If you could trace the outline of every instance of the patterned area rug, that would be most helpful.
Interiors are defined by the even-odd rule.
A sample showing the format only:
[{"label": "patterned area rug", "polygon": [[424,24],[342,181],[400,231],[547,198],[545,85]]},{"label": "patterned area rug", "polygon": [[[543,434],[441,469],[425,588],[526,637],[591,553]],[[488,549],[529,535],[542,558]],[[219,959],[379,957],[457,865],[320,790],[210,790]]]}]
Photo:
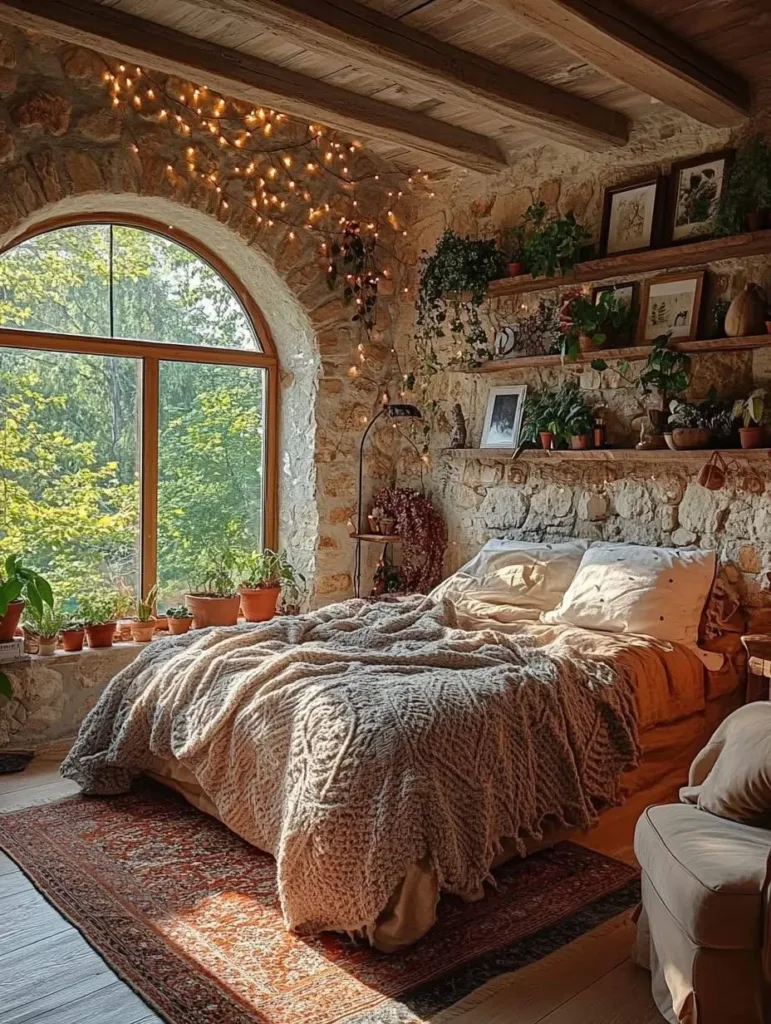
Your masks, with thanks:
[{"label": "patterned area rug", "polygon": [[470,905],[448,896],[440,902],[438,923],[424,939],[401,953],[386,955],[332,934],[306,939],[284,931],[275,883],[275,862],[159,785],[144,785],[131,795],[107,799],[77,797],[0,816],[0,844],[51,903],[70,919],[105,959],[169,1024],[406,1024],[424,1020],[459,1001],[491,979],[537,960],[634,904],[639,892],[636,873],[630,866],[568,842],[498,869],[485,899]]}]

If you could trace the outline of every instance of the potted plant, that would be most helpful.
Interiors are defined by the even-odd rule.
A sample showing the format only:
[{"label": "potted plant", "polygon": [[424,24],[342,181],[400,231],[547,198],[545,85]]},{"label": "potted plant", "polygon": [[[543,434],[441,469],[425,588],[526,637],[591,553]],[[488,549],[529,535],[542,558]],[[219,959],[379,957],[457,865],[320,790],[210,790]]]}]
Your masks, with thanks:
[{"label": "potted plant", "polygon": [[716,233],[720,236],[762,229],[767,224],[771,203],[771,141],[759,134],[754,136],[739,150],[729,171],[727,184],[721,196],[716,219]]},{"label": "potted plant", "polygon": [[523,442],[538,443],[545,449],[556,448],[567,443],[572,436],[591,432],[593,421],[591,410],[581,400],[579,383],[573,378],[556,387],[532,393],[527,395],[520,438]]},{"label": "potted plant", "polygon": [[737,400],[734,404],[732,411],[733,418],[742,420],[742,425],[739,430],[741,448],[746,449],[763,447],[764,433],[762,423],[764,408],[765,390],[756,388],[747,398]]},{"label": "potted plant", "polygon": [[636,310],[611,291],[602,291],[596,302],[588,295],[582,292],[568,297],[560,311],[561,338],[560,344],[562,356],[575,360],[579,352],[584,353],[606,346],[628,344],[636,318]]},{"label": "potted plant", "polygon": [[134,641],[144,643],[151,641],[155,630],[156,620],[153,613],[158,591],[157,584],[148,591],[144,599],[137,600],[137,613],[131,622],[131,636]]},{"label": "potted plant", "polygon": [[132,640],[132,634],[131,629],[133,621],[132,612],[134,608],[135,600],[133,590],[120,580],[115,592],[114,614],[117,620],[115,639],[119,641],[127,642]]},{"label": "potted plant", "polygon": [[77,652],[82,651],[85,637],[85,630],[83,622],[70,618],[63,626],[60,632],[60,637],[62,648],[65,652]]},{"label": "potted plant", "polygon": [[191,591],[185,597],[185,602],[194,617],[194,628],[202,628],[212,626],[231,626],[237,624],[241,599],[234,582],[234,578],[237,567],[235,557],[231,551],[225,550],[213,557],[210,563],[202,569],[198,579],[191,587]]},{"label": "potted plant", "polygon": [[55,654],[60,631],[66,624],[68,620],[68,614],[62,610],[60,605],[50,606],[45,604],[40,611],[30,605],[26,611],[24,623],[25,630],[29,630],[36,637],[38,655],[49,657]]},{"label": "potted plant", "polygon": [[710,414],[697,404],[680,401],[675,399],[670,402],[670,413],[667,422],[672,431],[665,435],[668,445],[674,450],[687,449],[685,450],[701,449],[709,447],[712,435]]},{"label": "potted plant", "polygon": [[518,277],[526,272],[525,257],[525,226],[523,222],[507,229],[504,234],[502,248],[508,260],[507,272],[509,277]]},{"label": "potted plant", "polygon": [[257,622],[269,620],[275,615],[278,598],[284,586],[297,588],[297,580],[304,582],[304,577],[296,571],[289,561],[285,551],[277,552],[266,549],[250,556],[244,564],[245,577],[238,589],[241,596],[241,606],[246,622]]},{"label": "potted plant", "polygon": [[572,406],[567,409],[565,417],[565,431],[569,439],[570,448],[574,450],[585,450],[591,448],[594,423],[594,415],[591,407],[579,399]]},{"label": "potted plant", "polygon": [[117,595],[108,593],[104,594],[95,593],[84,596],[80,602],[86,636],[89,648],[104,648],[112,646],[115,638],[117,620],[115,611]]},{"label": "potted plant", "polygon": [[522,217],[522,255],[525,263],[534,277],[544,276],[553,277],[557,271],[562,272],[573,267],[577,263],[591,236],[585,227],[578,223],[572,212],[563,217],[549,214],[545,202],[532,203]]},{"label": "potted plant", "polygon": [[27,604],[38,613],[42,612],[44,604],[53,607],[53,594],[49,582],[34,570],[25,565],[20,554],[11,554],[6,559],[0,577],[0,643],[10,642],[14,637],[22,612]]},{"label": "potted plant", "polygon": [[187,606],[183,604],[178,606],[172,606],[167,609],[165,614],[167,619],[169,632],[173,635],[182,635],[187,633],[191,627],[193,622],[193,616]]}]

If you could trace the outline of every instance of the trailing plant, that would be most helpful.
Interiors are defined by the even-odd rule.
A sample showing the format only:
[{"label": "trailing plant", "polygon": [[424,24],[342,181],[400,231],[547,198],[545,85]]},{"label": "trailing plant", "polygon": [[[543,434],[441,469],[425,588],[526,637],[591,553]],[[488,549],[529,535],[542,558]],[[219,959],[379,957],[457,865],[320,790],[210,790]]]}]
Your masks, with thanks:
[{"label": "trailing plant", "polygon": [[42,609],[38,610],[30,606],[25,611],[23,623],[24,628],[39,637],[48,638],[58,636],[59,632],[67,626],[70,620],[69,614],[59,605],[43,605]]},{"label": "trailing plant", "polygon": [[156,584],[149,590],[144,599],[137,600],[136,613],[135,619],[140,622],[150,622],[153,618],[153,613],[158,594],[158,586]]},{"label": "trailing plant", "polygon": [[762,135],[756,133],[738,152],[733,164],[728,172],[728,180],[720,198],[716,219],[716,234],[726,235],[744,232],[748,227],[748,219],[751,214],[771,211],[771,141]]},{"label": "trailing plant", "polygon": [[515,354],[528,355],[536,355],[548,353],[552,344],[559,345],[560,327],[556,302],[540,297],[537,307],[534,311],[520,315],[496,335],[496,347],[494,356],[503,357]]},{"label": "trailing plant", "polygon": [[168,618],[179,619],[183,619],[192,618],[192,614],[186,605],[183,604],[178,606],[172,606],[166,609],[165,613]]},{"label": "trailing plant", "polygon": [[402,539],[403,560],[400,570],[402,584],[406,593],[428,593],[440,582],[443,572],[443,561],[447,543],[447,530],[442,516],[427,497],[412,489],[394,488],[383,488],[374,496],[374,503],[382,508],[385,515],[394,518],[396,532]]},{"label": "trailing plant", "polygon": [[[682,393],[689,386],[691,359],[686,353],[670,348],[671,332],[659,336],[653,340],[651,350],[644,367],[636,381],[629,378],[629,362],[625,360],[620,361],[617,368],[620,376],[631,384],[637,384],[644,395],[657,394],[661,396],[663,407],[667,408],[671,399]],[[592,368],[599,371],[607,370],[609,365],[605,359],[599,358],[591,362]]]},{"label": "trailing plant", "polygon": [[99,593],[84,594],[79,600],[83,623],[88,626],[95,626],[114,621],[116,617],[116,606],[118,599],[118,595],[114,593]]},{"label": "trailing plant", "polygon": [[522,246],[523,262],[534,277],[544,276],[552,277],[557,270],[563,271],[572,268],[578,261],[591,236],[585,227],[578,222],[572,212],[563,217],[549,214],[546,204],[541,201],[529,206],[522,217]]},{"label": "trailing plant", "polygon": [[238,572],[238,560],[230,549],[226,548],[209,557],[207,562],[203,563],[195,580],[191,585],[190,593],[196,596],[219,597],[236,597],[236,576]]},{"label": "trailing plant", "polygon": [[289,560],[286,551],[275,552],[269,549],[265,549],[261,552],[255,552],[245,560],[242,566],[242,585],[252,589],[285,588],[290,591],[299,592],[300,584],[305,584],[305,577],[295,569]]},{"label": "trailing plant", "polygon": [[420,278],[417,301],[416,334],[415,339],[423,373],[428,376],[442,369],[435,348],[435,343],[449,334],[455,343],[465,345],[471,362],[485,359],[489,353],[486,335],[479,312],[490,282],[505,275],[508,261],[505,254],[498,249],[494,241],[460,236],[448,228],[440,239],[433,254],[423,253],[420,263]]},{"label": "trailing plant", "polygon": [[376,240],[374,236],[362,236],[359,223],[347,222],[340,241],[334,241],[329,248],[329,260],[326,281],[330,290],[334,290],[339,280],[343,279],[343,305],[356,304],[357,308],[351,319],[362,324],[368,332],[374,327],[375,311],[377,300],[379,273],[376,258]]},{"label": "trailing plant", "polygon": [[757,389],[744,399],[739,399],[734,402],[731,413],[732,419],[741,419],[743,427],[748,428],[754,425],[759,426],[763,420],[765,397],[765,389]]},{"label": "trailing plant", "polygon": [[0,577],[0,618],[6,613],[10,603],[20,599],[25,600],[29,608],[38,613],[42,613],[44,605],[53,606],[53,594],[50,584],[43,576],[24,564],[22,556],[18,554],[11,554],[5,560]]},{"label": "trailing plant", "polygon": [[596,302],[591,297],[582,292],[568,299],[560,311],[560,322],[561,326],[560,345],[561,354],[566,358],[575,359],[581,350],[581,336],[588,337],[597,348],[611,339],[620,344],[627,342],[630,338],[637,318],[637,310],[608,289],[602,292]]}]

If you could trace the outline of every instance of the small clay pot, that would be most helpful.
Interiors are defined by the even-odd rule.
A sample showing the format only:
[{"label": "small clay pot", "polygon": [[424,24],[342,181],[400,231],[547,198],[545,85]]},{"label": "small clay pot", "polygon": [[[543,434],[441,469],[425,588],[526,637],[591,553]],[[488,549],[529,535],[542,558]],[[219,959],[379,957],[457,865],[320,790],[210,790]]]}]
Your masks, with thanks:
[{"label": "small clay pot", "polygon": [[272,619],[276,613],[276,607],[280,592],[280,587],[262,588],[250,588],[242,585],[239,589],[243,614],[247,622],[260,622]]},{"label": "small clay pot", "polygon": [[237,624],[241,599],[239,594],[227,597],[187,594],[184,603],[192,612],[194,621],[193,625],[195,629],[213,626],[231,626]]},{"label": "small clay pot", "polygon": [[182,635],[187,633],[190,629],[193,623],[193,616],[183,618],[181,617],[168,617],[168,626],[169,632],[173,635]]},{"label": "small clay pot", "polygon": [[751,426],[749,427],[740,427],[739,432],[741,449],[753,449],[763,447],[764,431],[761,426]]},{"label": "small clay pot", "polygon": [[117,622],[113,621],[85,626],[85,632],[88,642],[89,648],[103,648],[112,647],[114,641]]},{"label": "small clay pot", "polygon": [[11,641],[15,634],[25,603],[23,600],[15,600],[10,602],[4,615],[0,617],[0,643],[6,643]]},{"label": "small clay pot", "polygon": [[703,449],[709,447],[711,438],[711,434],[709,428],[689,427],[685,428],[679,427],[672,430],[672,439],[675,450],[692,450]]},{"label": "small clay pot", "polygon": [[62,647],[65,652],[78,652],[82,650],[85,636],[85,629],[66,629],[61,632],[60,636]]},{"label": "small clay pot", "polygon": [[539,431],[539,437],[542,449],[547,450],[553,448],[554,438],[554,433],[547,431]]},{"label": "small clay pot", "polygon": [[132,623],[132,619],[119,619],[116,625],[115,636],[115,642],[130,642],[132,639],[132,634],[131,629]]},{"label": "small clay pot", "polygon": [[152,616],[149,620],[143,621],[132,621],[131,626],[131,635],[134,642],[146,643],[152,641],[155,629],[155,620]]},{"label": "small clay pot", "polygon": [[572,450],[588,450],[591,446],[591,435],[587,433],[577,435],[572,435],[570,438],[570,446]]},{"label": "small clay pot", "polygon": [[392,517],[384,517],[379,521],[380,528],[380,532],[385,535],[393,535],[395,528],[395,519]]},{"label": "small clay pot", "polygon": [[508,264],[508,276],[511,278],[517,277],[523,274],[524,268],[522,261],[515,261]]},{"label": "small clay pot", "polygon": [[50,657],[55,655],[58,641],[58,636],[48,637],[42,637],[38,637],[38,656]]},{"label": "small clay pot", "polygon": [[714,452],[707,463],[701,469],[697,478],[698,483],[709,490],[720,490],[725,484],[727,476],[727,467],[725,461],[719,452]]}]

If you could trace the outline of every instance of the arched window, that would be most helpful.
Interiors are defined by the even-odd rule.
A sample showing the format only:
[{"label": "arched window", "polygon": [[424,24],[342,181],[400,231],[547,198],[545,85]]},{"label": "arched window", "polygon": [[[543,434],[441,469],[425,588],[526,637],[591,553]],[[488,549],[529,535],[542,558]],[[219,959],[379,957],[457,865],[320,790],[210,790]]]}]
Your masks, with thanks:
[{"label": "arched window", "polygon": [[277,362],[270,337],[256,307],[229,272],[183,233],[138,219],[104,218],[41,227],[0,256],[0,557],[21,549],[50,579],[63,598],[104,589],[124,588],[136,595],[158,582],[162,606],[176,602],[226,551],[237,556],[276,542],[276,440]]}]

